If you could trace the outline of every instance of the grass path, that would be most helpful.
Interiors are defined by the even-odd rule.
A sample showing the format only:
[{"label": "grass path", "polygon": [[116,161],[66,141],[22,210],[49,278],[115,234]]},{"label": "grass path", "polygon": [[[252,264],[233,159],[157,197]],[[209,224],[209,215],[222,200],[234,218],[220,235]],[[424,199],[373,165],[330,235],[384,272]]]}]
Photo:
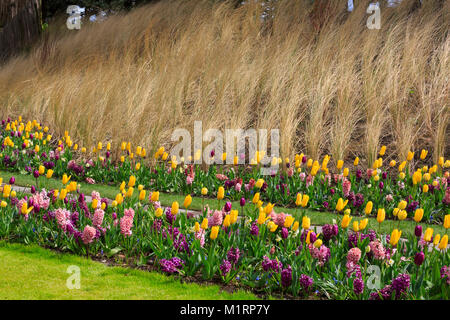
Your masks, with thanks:
[{"label": "grass path", "polygon": [[[173,300],[180,299],[195,300],[218,299],[257,299],[253,294],[243,291],[238,291],[232,294],[221,290],[219,286],[213,285],[201,285],[193,283],[182,283],[174,277],[170,277],[156,272],[149,272],[129,268],[115,267],[109,267],[103,264],[70,254],[62,254],[33,245],[10,244],[0,241],[0,300],[11,299],[93,299],[97,300],[104,299],[132,299]],[[80,267],[80,289],[69,289],[66,285],[67,279],[72,275],[66,272],[71,265]]]},{"label": "grass path", "polygon": [[[399,227],[399,221],[385,220],[380,226],[374,216],[369,218],[368,228],[390,234],[394,228],[399,228],[404,236],[410,235],[414,234],[415,222],[411,220],[401,222]],[[100,192],[101,196],[107,198],[114,199],[116,195],[119,191],[119,187],[110,186],[98,184],[91,185],[84,182],[79,182],[81,192],[89,194],[94,190]],[[342,215],[331,212],[324,212],[307,209],[305,214],[311,218],[311,224],[319,226],[332,223],[333,219],[341,219]],[[15,184],[19,186],[29,187],[36,184],[35,179],[29,175],[22,175],[18,173],[14,173],[1,171],[0,176],[4,182],[8,182],[13,175],[16,180]],[[160,193],[160,199],[161,205],[170,207],[173,201],[178,201],[181,208],[185,196],[183,195]],[[49,189],[60,189],[62,184],[60,179],[47,179],[44,177],[40,177],[40,186]],[[428,227],[433,228],[435,234],[444,234],[445,230],[442,225],[420,223],[425,230]],[[189,209],[200,211],[202,207],[202,197],[193,197],[193,201]],[[295,217],[298,218],[300,210],[292,208],[286,208],[276,207],[277,212],[282,211]],[[204,205],[208,204],[212,208],[217,208],[217,200],[209,198],[204,200]],[[233,208],[240,208],[238,201],[232,201]],[[360,220],[365,217],[353,217],[353,220]]]}]

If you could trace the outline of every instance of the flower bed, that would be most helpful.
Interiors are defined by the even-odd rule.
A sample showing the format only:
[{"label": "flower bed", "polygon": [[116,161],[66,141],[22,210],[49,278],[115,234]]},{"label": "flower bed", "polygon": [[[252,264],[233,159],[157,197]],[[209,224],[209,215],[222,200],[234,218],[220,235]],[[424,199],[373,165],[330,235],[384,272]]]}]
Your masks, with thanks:
[{"label": "flower bed", "polygon": [[[109,144],[104,157],[96,154],[96,160],[72,160],[78,150],[67,135],[54,146],[51,138],[44,138],[48,130],[35,122],[3,121],[2,126],[2,169],[30,172],[36,177],[37,185],[32,187],[31,195],[19,194],[12,189],[14,178],[1,187],[0,239],[31,243],[88,256],[113,256],[119,254],[144,265],[150,258],[162,272],[187,277],[199,277],[205,280],[213,279],[269,294],[280,293],[303,298],[316,296],[334,299],[448,299],[450,278],[448,234],[436,235],[432,228],[422,229],[421,222],[425,220],[441,221],[446,231],[450,227],[448,173],[442,171],[447,162],[409,174],[406,165],[401,164],[399,177],[382,171],[382,160],[378,160],[365,179],[359,171],[352,175],[339,161],[336,169],[344,171],[333,176],[328,173],[328,156],[321,166],[302,156],[296,156],[295,165],[264,179],[258,176],[257,164],[251,171],[242,166],[234,166],[219,174],[221,167],[211,166],[206,173],[197,166],[178,167],[176,159],[167,160],[168,155],[161,148],[155,156],[159,161],[151,168],[141,163],[146,157],[144,149],[137,147],[138,160],[132,153],[129,145],[125,144],[121,163],[116,164],[111,161]],[[380,224],[387,216],[402,221],[410,215],[416,222],[415,234],[404,241],[399,226],[387,235],[367,228],[368,219],[354,217],[358,213],[376,216]],[[84,194],[79,191],[77,180],[93,179],[99,182],[122,182],[115,198],[111,203],[97,192],[91,194],[92,202],[88,203]],[[338,221],[330,221],[317,235],[303,209],[323,207],[325,202],[332,208],[345,213]],[[217,208],[204,207],[199,216],[186,214],[194,195],[211,195],[211,190],[217,190]],[[159,192],[145,190],[176,191],[187,194],[182,207],[176,202],[164,210],[159,204]],[[37,179],[41,175],[62,177],[61,188],[57,190],[44,190]],[[295,205],[301,214],[300,218],[282,212],[271,203]],[[241,199],[237,209],[225,199]],[[376,189],[367,185],[378,182]],[[95,151],[104,149],[100,143]]]}]

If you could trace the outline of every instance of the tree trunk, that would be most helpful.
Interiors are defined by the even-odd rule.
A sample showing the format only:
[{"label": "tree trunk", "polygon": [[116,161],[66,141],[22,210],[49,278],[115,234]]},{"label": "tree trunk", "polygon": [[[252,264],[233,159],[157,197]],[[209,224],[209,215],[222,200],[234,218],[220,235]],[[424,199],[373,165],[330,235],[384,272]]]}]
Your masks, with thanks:
[{"label": "tree trunk", "polygon": [[41,0],[2,0],[0,3],[0,61],[5,59],[29,46],[39,37],[42,26],[42,12],[41,14],[42,5]]}]

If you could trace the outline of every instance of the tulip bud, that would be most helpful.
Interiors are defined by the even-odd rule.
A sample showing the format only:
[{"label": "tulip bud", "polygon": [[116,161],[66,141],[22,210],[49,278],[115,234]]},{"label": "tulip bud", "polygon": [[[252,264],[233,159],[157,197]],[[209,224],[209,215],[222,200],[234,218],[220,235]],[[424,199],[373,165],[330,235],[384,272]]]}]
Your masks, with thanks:
[{"label": "tulip bud", "polygon": [[422,251],[417,253],[416,254],[414,258],[414,263],[418,266],[419,266],[423,263],[425,256],[423,252]]}]

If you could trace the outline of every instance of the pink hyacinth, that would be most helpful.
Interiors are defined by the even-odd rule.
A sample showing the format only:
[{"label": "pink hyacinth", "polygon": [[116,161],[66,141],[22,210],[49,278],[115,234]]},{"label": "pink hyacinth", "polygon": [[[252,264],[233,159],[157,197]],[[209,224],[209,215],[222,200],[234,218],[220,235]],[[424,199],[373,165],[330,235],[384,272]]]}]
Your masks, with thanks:
[{"label": "pink hyacinth", "polygon": [[97,209],[94,214],[93,221],[93,226],[97,228],[99,228],[101,225],[103,221],[104,217],[104,211],[101,209]]},{"label": "pink hyacinth", "polygon": [[385,199],[388,203],[389,202],[393,201],[393,195],[392,194],[387,194],[389,195],[386,195]]},{"label": "pink hyacinth", "polygon": [[121,233],[125,236],[131,236],[132,234],[131,227],[132,229],[133,223],[133,218],[132,216],[128,216],[126,215],[120,219],[120,227]]},{"label": "pink hyacinth", "polygon": [[367,173],[367,177],[370,179],[372,176],[374,170],[369,168],[366,173]]},{"label": "pink hyacinth", "polygon": [[135,212],[132,208],[127,208],[129,209],[125,209],[124,212],[124,216],[125,216],[129,217],[134,218]]},{"label": "pink hyacinth", "polygon": [[281,212],[282,213],[276,214],[273,210],[270,215],[271,215],[272,219],[276,225],[280,226],[278,227],[283,227],[285,222],[285,220],[287,216],[286,214]]},{"label": "pink hyacinth", "polygon": [[241,189],[242,185],[240,183],[236,183],[235,187],[235,191],[237,192],[241,192]]},{"label": "pink hyacinth", "polygon": [[81,238],[84,244],[88,244],[92,242],[96,234],[96,229],[88,225],[84,229]]},{"label": "pink hyacinth", "polygon": [[194,179],[192,178],[194,177],[188,176],[186,178],[186,183],[187,185],[191,185],[192,184]]},{"label": "pink hyacinth", "polygon": [[310,175],[308,175],[306,179],[306,187],[308,187],[313,183],[314,179],[314,177]]},{"label": "pink hyacinth", "polygon": [[223,220],[223,212],[221,211],[215,210],[213,214],[213,215],[208,218],[208,227],[216,226],[220,226],[222,224]]},{"label": "pink hyacinth", "polygon": [[61,208],[59,208],[55,210],[55,217],[60,228],[64,230],[66,230],[66,226],[70,221],[70,213],[68,210]]},{"label": "pink hyacinth", "polygon": [[312,257],[318,260],[318,264],[321,266],[323,266],[328,260],[330,256],[330,249],[324,245],[322,245],[319,249],[314,246],[313,244],[309,244],[308,247],[309,250]]},{"label": "pink hyacinth", "polygon": [[205,243],[205,230],[203,229],[201,229],[197,232],[195,232],[195,238],[200,240],[200,246],[203,247]]},{"label": "pink hyacinth", "polygon": [[343,195],[346,197],[348,197],[349,194],[351,189],[351,184],[350,180],[346,179],[343,182],[343,187],[342,185],[343,191]]},{"label": "pink hyacinth", "polygon": [[347,262],[351,262],[352,263],[357,264],[361,257],[361,251],[359,248],[355,247],[351,249],[350,249],[347,255]]},{"label": "pink hyacinth", "polygon": [[33,202],[33,203],[37,203],[41,209],[48,209],[50,203],[50,199],[47,195],[47,191],[44,189],[40,192],[42,193],[36,193],[32,196]]},{"label": "pink hyacinth", "polygon": [[302,171],[299,175],[301,181],[303,182],[305,180],[306,176],[307,175],[303,172]]},{"label": "pink hyacinth", "polygon": [[101,202],[101,197],[99,192],[95,191],[93,191],[91,195],[92,199],[95,199],[99,201],[97,202]]},{"label": "pink hyacinth", "polygon": [[382,244],[377,240],[369,242],[370,252],[372,252],[376,260],[381,260],[385,259],[386,255],[385,250]]},{"label": "pink hyacinth", "polygon": [[220,174],[216,174],[216,178],[220,180],[220,181],[224,181],[229,179],[228,178],[226,175]]}]

